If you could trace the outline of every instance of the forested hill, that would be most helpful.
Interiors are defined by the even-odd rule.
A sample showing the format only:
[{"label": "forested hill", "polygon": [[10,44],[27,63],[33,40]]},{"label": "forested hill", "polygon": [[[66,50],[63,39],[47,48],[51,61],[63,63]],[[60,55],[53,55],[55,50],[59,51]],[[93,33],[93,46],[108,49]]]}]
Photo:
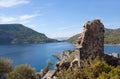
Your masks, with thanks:
[{"label": "forested hill", "polygon": [[120,44],[120,28],[118,29],[105,29],[105,43],[108,44]]},{"label": "forested hill", "polygon": [[49,42],[53,42],[58,40],[48,38],[45,34],[41,33],[39,33],[29,28],[24,26],[25,25],[19,24],[0,24],[0,44],[17,44],[30,43],[34,43]]},{"label": "forested hill", "polygon": [[[116,29],[107,29],[106,27],[105,32],[105,39],[104,37],[105,41],[105,44],[120,44],[120,28]],[[76,40],[79,36],[81,34],[78,34],[73,36],[67,40],[65,41],[69,42],[72,42]]]}]

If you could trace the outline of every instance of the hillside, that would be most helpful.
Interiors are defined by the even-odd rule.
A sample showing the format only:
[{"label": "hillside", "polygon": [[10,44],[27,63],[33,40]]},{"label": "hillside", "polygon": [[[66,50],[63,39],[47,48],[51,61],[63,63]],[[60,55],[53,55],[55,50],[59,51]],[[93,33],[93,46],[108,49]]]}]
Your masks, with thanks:
[{"label": "hillside", "polygon": [[35,43],[48,42],[52,42],[56,41],[56,40],[48,38],[45,34],[39,33],[29,28],[24,26],[25,25],[19,24],[0,24],[0,44],[16,44],[31,43]]},{"label": "hillside", "polygon": [[[105,41],[105,44],[120,44],[120,28],[118,29],[107,29],[106,27],[105,32],[105,39],[104,37]],[[81,34],[78,34],[73,36],[67,40],[65,41],[69,42],[72,42],[76,40],[79,36]]]},{"label": "hillside", "polygon": [[108,44],[120,44],[120,28],[118,29],[105,29],[105,43]]}]

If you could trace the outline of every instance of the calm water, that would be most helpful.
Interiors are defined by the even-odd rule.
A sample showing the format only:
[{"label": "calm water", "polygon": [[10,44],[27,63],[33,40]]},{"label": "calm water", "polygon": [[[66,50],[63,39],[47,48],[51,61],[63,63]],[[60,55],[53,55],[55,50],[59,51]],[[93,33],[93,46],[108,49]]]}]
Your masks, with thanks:
[{"label": "calm water", "polygon": [[106,54],[115,53],[119,53],[120,56],[120,46],[116,45],[105,45],[104,48],[104,50]]},{"label": "calm water", "polygon": [[64,42],[60,42],[58,43],[48,43],[36,44],[32,44],[16,45],[0,45],[0,56],[10,58],[13,62],[13,64],[14,66],[22,64],[29,64],[33,67],[36,68],[36,71],[40,71],[43,67],[44,68],[48,61],[52,61],[50,62],[55,63],[57,61],[56,58],[55,59],[52,55],[56,53],[59,53],[65,50],[73,49],[74,47],[73,48],[72,44]]},{"label": "calm water", "polygon": [[[55,63],[57,61],[56,58],[55,59],[52,55],[56,53],[59,53],[65,50],[72,50],[75,48],[72,45],[72,44],[64,42],[60,42],[58,43],[51,43],[35,44],[31,44],[15,45],[0,45],[0,56],[10,58],[13,62],[13,64],[14,66],[22,64],[29,64],[37,70],[35,71],[40,71],[47,63],[48,61],[52,61],[50,62]],[[120,46],[109,46],[105,45],[105,52],[108,53],[116,52],[120,54]]]}]

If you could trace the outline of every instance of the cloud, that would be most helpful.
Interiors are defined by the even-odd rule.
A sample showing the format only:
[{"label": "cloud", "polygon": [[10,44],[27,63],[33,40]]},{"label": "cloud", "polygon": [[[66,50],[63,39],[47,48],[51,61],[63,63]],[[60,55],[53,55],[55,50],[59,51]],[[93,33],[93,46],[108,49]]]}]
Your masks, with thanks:
[{"label": "cloud", "polygon": [[6,8],[11,7],[22,4],[28,4],[30,2],[27,0],[0,0],[0,7],[5,7]]},{"label": "cloud", "polygon": [[32,15],[27,14],[25,15],[23,15],[19,17],[21,21],[22,20],[26,20],[39,16],[38,14],[30,14]]},{"label": "cloud", "polygon": [[0,23],[21,23],[25,24],[28,23],[34,18],[40,15],[36,13],[37,14],[32,13],[34,14],[28,14],[16,16],[12,16],[0,15]]},{"label": "cloud", "polygon": [[0,16],[0,22],[3,23],[9,23],[15,21],[17,19],[14,17],[12,17]]}]

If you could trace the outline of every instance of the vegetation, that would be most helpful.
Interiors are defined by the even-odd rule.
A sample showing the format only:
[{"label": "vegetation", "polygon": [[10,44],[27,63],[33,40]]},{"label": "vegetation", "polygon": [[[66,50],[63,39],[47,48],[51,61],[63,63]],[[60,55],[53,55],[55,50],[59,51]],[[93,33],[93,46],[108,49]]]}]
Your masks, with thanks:
[{"label": "vegetation", "polygon": [[12,66],[12,61],[10,59],[0,58],[0,79],[34,79],[35,77],[35,70],[28,65],[27,64],[16,66],[14,69]]},{"label": "vegetation", "polygon": [[120,44],[120,29],[113,29],[115,30],[111,29],[105,29],[105,44]]},{"label": "vegetation", "polygon": [[48,38],[48,37],[41,33],[39,33],[29,28],[28,28],[21,24],[0,24],[0,44],[14,44],[29,43],[34,43],[49,42],[53,42],[58,40]]},{"label": "vegetation", "polygon": [[[120,29],[105,29],[105,39],[104,37],[105,40],[105,44],[120,44]],[[77,39],[79,39],[77,38],[81,35],[80,34],[76,34],[78,35],[75,35],[67,40],[66,41],[68,42],[72,42],[76,40]]]},{"label": "vegetation", "polygon": [[[66,69],[66,67],[64,70],[64,68],[60,70],[57,74],[57,79],[120,79],[120,66],[115,67],[115,66],[108,65],[101,57],[90,57],[81,61],[81,68],[79,68],[76,64],[74,67]],[[0,58],[0,79],[36,79],[35,70],[28,65],[26,64],[17,66],[13,69],[12,70],[12,65],[11,60],[2,58]],[[49,61],[48,63],[44,69],[43,68],[43,73],[47,73],[49,69],[49,67],[51,64]]]},{"label": "vegetation", "polygon": [[31,79],[32,77],[33,75],[34,77],[35,71],[35,70],[28,65],[26,64],[24,65],[16,66],[14,70],[6,74],[6,78],[9,79]]},{"label": "vegetation", "polygon": [[[93,59],[87,58],[89,59],[84,60],[84,64],[87,66],[85,67],[80,68],[76,67],[73,69],[70,68],[66,70],[66,69],[61,70],[57,75],[58,78],[56,79],[120,79],[120,66],[115,67],[113,66],[108,65],[107,63],[102,60],[98,58]],[[89,61],[89,65],[88,63]]]},{"label": "vegetation", "polygon": [[11,71],[12,69],[12,61],[9,59],[1,58],[0,56],[0,79],[4,78],[4,74],[5,74]]},{"label": "vegetation", "polygon": [[12,69],[12,61],[10,59],[0,58],[0,75],[2,73],[6,73],[11,71]]}]

